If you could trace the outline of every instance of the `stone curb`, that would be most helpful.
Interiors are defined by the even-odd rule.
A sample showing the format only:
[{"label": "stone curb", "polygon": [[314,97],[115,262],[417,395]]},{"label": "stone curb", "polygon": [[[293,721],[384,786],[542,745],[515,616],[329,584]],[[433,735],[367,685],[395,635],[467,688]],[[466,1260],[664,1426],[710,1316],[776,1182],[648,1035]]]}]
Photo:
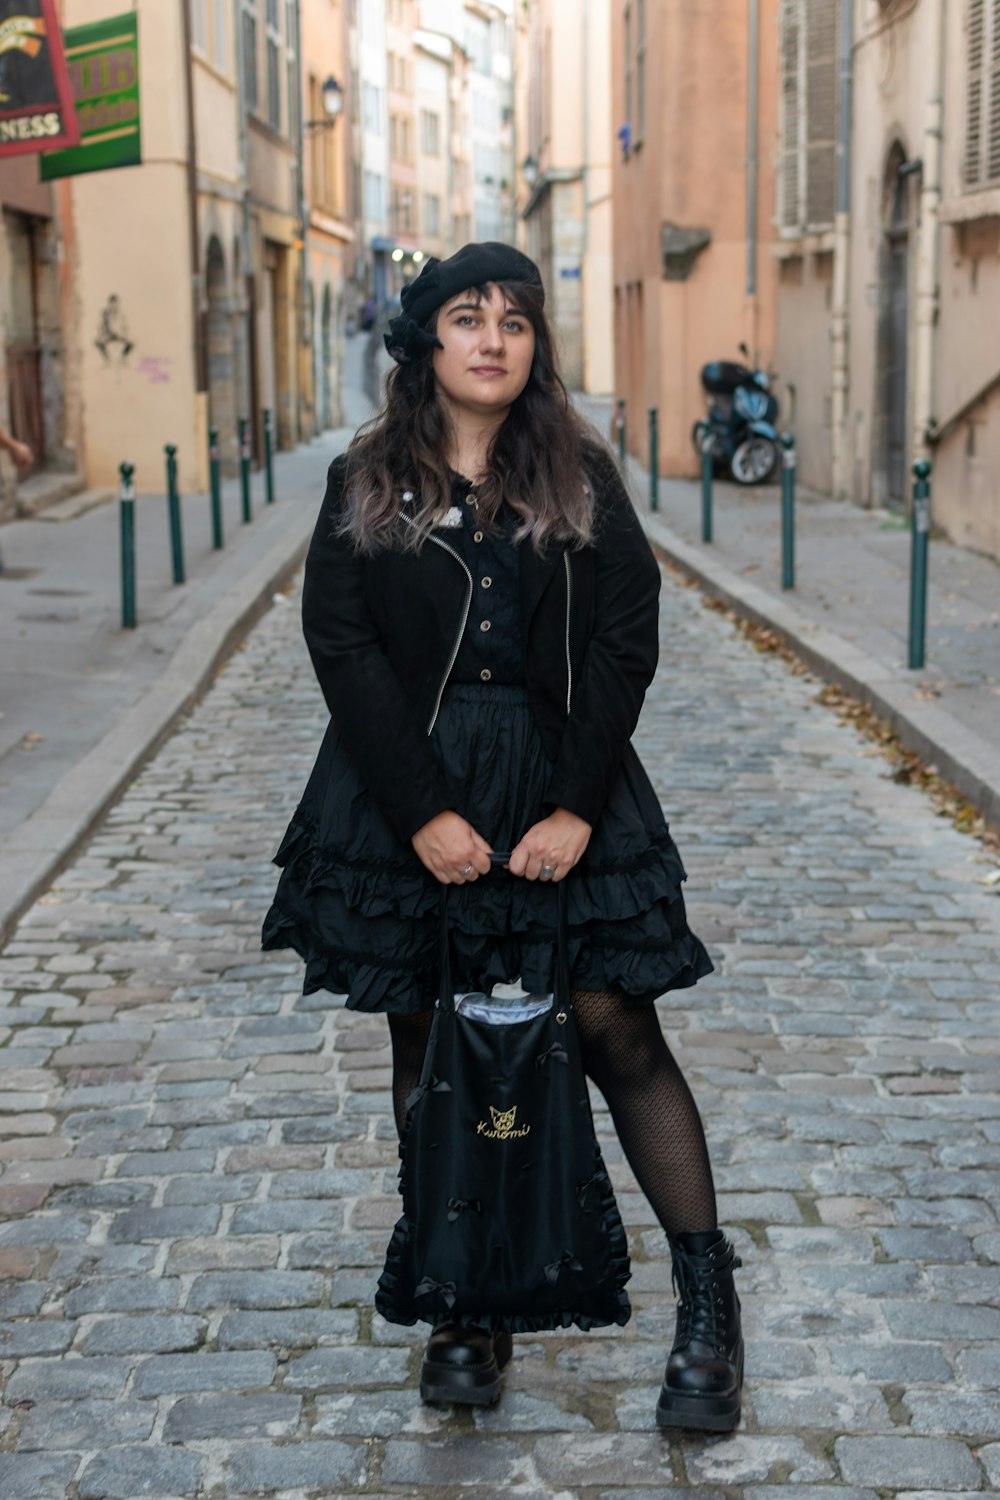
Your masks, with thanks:
[{"label": "stone curb", "polygon": [[281,537],[187,631],[159,678],[90,751],[60,779],[40,807],[5,839],[0,870],[0,947],[8,941],[18,920],[76,855],[104,814],[206,689],[218,668],[268,608],[273,594],[289,579],[304,558],[315,521],[315,507],[282,507]]},{"label": "stone curb", "polygon": [[835,633],[815,624],[789,603],[742,579],[702,550],[682,540],[659,517],[641,510],[637,512],[655,552],[698,582],[705,592],[753,623],[771,629],[823,680],[840,685],[890,723],[903,745],[932,765],[995,827],[1000,828],[1000,751],[942,708],[913,701],[911,685],[900,674]]}]

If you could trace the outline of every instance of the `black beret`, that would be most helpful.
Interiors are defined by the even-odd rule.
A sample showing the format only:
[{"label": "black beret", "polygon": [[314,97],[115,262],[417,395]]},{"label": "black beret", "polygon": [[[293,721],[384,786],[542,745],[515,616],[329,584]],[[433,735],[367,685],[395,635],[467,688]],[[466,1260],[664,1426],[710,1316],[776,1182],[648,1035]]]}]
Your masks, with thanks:
[{"label": "black beret", "polygon": [[445,261],[430,257],[417,277],[403,288],[401,298],[402,311],[419,324],[423,324],[432,313],[444,303],[468,288],[481,286],[487,283],[526,283],[534,286],[544,302],[544,290],[538,267],[530,258],[512,246],[500,242],[468,243]]},{"label": "black beret", "polygon": [[469,243],[443,262],[431,256],[425,263],[418,277],[404,287],[401,293],[402,316],[392,320],[384,341],[389,352],[399,363],[405,363],[442,344],[422,326],[435,310],[466,289],[492,283],[523,283],[533,286],[544,304],[544,288],[538,267],[530,258],[512,246],[499,242]]}]

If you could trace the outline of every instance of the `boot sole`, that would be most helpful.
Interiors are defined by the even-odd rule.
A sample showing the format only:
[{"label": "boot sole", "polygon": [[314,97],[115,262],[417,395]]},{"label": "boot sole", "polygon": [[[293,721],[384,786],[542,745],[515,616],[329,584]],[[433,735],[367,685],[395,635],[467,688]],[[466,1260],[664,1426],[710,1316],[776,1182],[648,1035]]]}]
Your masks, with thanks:
[{"label": "boot sole", "polygon": [[728,1393],[714,1396],[690,1395],[662,1389],[656,1409],[655,1418],[657,1426],[718,1432],[730,1431],[738,1425],[741,1413],[741,1395],[743,1380],[743,1361],[741,1356],[736,1387]]},{"label": "boot sole", "polygon": [[512,1344],[509,1334],[500,1334],[495,1341],[495,1355],[487,1364],[471,1367],[449,1366],[424,1360],[419,1387],[421,1400],[428,1404],[452,1404],[478,1406],[493,1406],[499,1401],[503,1387],[502,1371],[511,1358]]}]

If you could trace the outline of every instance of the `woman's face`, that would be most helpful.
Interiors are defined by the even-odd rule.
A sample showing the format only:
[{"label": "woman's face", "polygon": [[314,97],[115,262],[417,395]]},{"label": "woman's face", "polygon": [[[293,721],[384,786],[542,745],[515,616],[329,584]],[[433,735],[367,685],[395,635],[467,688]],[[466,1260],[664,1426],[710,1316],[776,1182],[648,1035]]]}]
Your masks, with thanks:
[{"label": "woman's face", "polygon": [[463,292],[442,305],[438,314],[436,332],[443,348],[433,350],[432,361],[438,392],[447,404],[480,415],[504,414],[528,382],[535,346],[535,334],[529,319],[510,304],[496,285],[489,284],[480,300],[471,292]]}]

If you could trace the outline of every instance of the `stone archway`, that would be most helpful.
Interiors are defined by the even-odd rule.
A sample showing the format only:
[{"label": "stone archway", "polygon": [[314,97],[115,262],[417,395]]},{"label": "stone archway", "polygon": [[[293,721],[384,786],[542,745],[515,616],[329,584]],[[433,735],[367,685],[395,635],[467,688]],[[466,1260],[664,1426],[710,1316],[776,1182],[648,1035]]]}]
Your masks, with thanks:
[{"label": "stone archway", "polygon": [[230,301],[227,283],[224,253],[219,240],[214,234],[209,241],[206,263],[206,279],[209,424],[218,431],[220,451],[224,468],[227,473],[235,472],[237,464],[236,407]]}]

